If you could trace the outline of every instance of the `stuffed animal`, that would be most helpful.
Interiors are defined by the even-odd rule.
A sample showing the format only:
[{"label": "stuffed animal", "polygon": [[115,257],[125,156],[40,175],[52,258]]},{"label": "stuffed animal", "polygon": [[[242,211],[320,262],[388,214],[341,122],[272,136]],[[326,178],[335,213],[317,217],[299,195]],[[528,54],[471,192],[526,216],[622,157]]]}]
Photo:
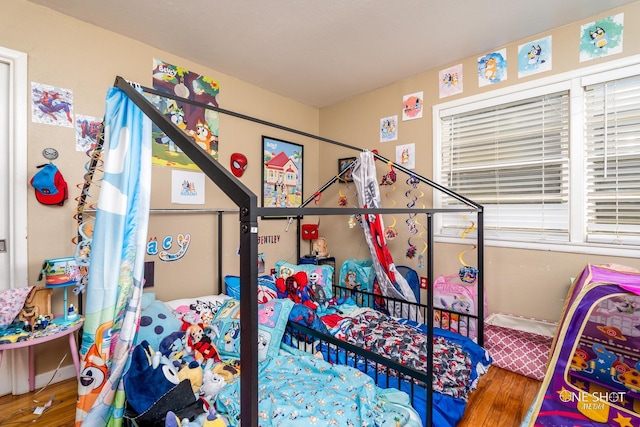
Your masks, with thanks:
[{"label": "stuffed animal", "polygon": [[212,341],[210,337],[206,335],[202,327],[197,324],[192,324],[187,328],[185,336],[186,340],[185,350],[187,354],[191,354],[192,351],[195,359],[201,362],[210,358],[217,362],[221,361],[218,351],[215,345]]},{"label": "stuffed animal", "polygon": [[138,414],[142,414],[146,411],[164,395],[179,384],[177,371],[173,365],[169,364],[160,363],[154,366],[153,359],[154,352],[147,340],[145,340],[134,348],[129,368],[124,376],[124,387],[128,403]]},{"label": "stuffed animal", "polygon": [[184,365],[178,372],[178,377],[180,381],[187,379],[190,381],[194,394],[198,394],[201,387],[203,383],[203,371],[201,365],[196,361],[192,361],[189,363]]},{"label": "stuffed animal", "polygon": [[[162,339],[159,346],[159,351],[170,360],[179,360],[183,359],[184,354],[184,350],[183,339],[186,333],[182,331],[173,332]],[[181,360],[184,362],[189,362],[192,360]]]},{"label": "stuffed animal", "polygon": [[200,388],[200,393],[204,399],[208,402],[213,402],[217,396],[219,392],[223,389],[226,384],[225,378],[220,375],[215,373],[211,370],[206,370],[203,374],[202,384]]}]

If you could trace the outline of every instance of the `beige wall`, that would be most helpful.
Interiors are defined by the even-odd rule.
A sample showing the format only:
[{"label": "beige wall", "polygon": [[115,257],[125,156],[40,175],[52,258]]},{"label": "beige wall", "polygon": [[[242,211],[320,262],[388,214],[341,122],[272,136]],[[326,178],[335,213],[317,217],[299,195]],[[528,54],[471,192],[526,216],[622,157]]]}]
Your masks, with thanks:
[{"label": "beige wall", "polygon": [[[395,161],[395,145],[416,143],[416,172],[428,178],[433,178],[432,105],[486,92],[572,70],[640,53],[640,27],[634,24],[640,21],[640,1],[628,6],[608,12],[590,19],[516,41],[506,46],[496,46],[495,51],[506,47],[508,63],[508,79],[504,82],[479,88],[475,74],[477,58],[489,52],[480,52],[476,55],[361,95],[320,110],[321,136],[363,148],[378,150],[381,155]],[[570,278],[576,276],[587,263],[617,263],[640,268],[640,259],[546,251],[526,250],[485,246],[485,275],[489,312],[504,312],[553,320],[559,319]],[[579,62],[579,33],[581,24],[616,14],[624,11],[624,49],[622,54],[583,63]],[[551,34],[553,43],[553,71],[518,79],[516,56],[519,45]],[[398,141],[379,143],[379,118],[395,115],[401,116],[402,95],[424,91],[424,118],[398,123]],[[362,245],[359,231],[342,226],[323,230],[332,247],[340,247],[338,264],[344,259],[342,247],[353,247],[348,253],[356,253],[361,257],[367,257],[366,247]],[[438,90],[438,71],[462,63],[464,74],[464,93],[440,100]],[[457,254],[466,248],[451,244],[436,244],[435,258],[436,274],[452,274],[460,268]],[[399,237],[389,242],[396,264],[417,267],[417,260],[408,260],[405,256],[408,235],[404,230],[405,217],[397,216]],[[321,155],[324,163],[329,163],[329,168],[320,169],[320,181],[328,180],[337,170],[330,163],[336,163],[338,158],[355,155],[347,150],[337,150],[331,146],[322,146]],[[394,200],[398,205],[407,203],[405,178],[398,179],[396,190],[392,191],[387,187],[381,186],[383,206],[391,206]],[[334,188],[322,198],[333,200],[339,196]],[[386,226],[394,220],[389,214],[383,217]],[[384,173],[385,166],[378,165],[379,177]],[[429,208],[429,196],[420,199]],[[466,254],[465,261],[471,263],[473,259],[471,254]]]},{"label": "beige wall", "polygon": [[[21,0],[6,2],[0,15],[0,46],[28,54],[28,81],[41,83],[73,90],[74,113],[99,117],[103,116],[106,91],[117,75],[150,87],[154,57],[216,79],[220,82],[219,103],[223,108],[314,134],[319,133],[318,110],[277,95],[198,64]],[[31,111],[22,111],[28,118],[28,178],[37,171],[36,166],[47,161],[40,154],[46,146],[59,150],[59,159],[55,161],[69,184],[70,200],[62,207],[43,206],[35,201],[32,188],[28,186],[28,259],[30,284],[35,284],[43,259],[74,255],[74,246],[70,240],[76,235],[76,224],[73,218],[76,198],[81,193],[77,186],[83,182],[84,166],[88,158],[84,153],[75,151],[75,135],[73,129],[31,122]],[[165,215],[152,215],[149,235],[162,237],[179,233],[191,233],[193,245],[181,262],[166,264],[156,260],[156,292],[159,298],[167,299],[212,293],[217,270],[214,241],[217,237],[214,215],[199,215],[172,217]],[[265,135],[303,144],[305,157],[309,159],[318,158],[318,143],[277,130],[223,115],[220,119],[220,162],[228,167],[230,154],[238,150],[248,157],[249,166],[241,181],[255,192],[260,195],[261,136]],[[291,257],[295,234],[284,232],[285,224],[281,221],[268,221],[260,225],[260,235],[280,234],[282,244],[260,246],[272,264],[279,258]],[[224,214],[225,243],[222,271],[226,274],[238,274],[238,258],[236,251],[239,239],[238,214]],[[170,168],[153,167],[154,191],[152,202],[153,208],[204,207],[199,206],[170,205]],[[63,343],[54,342],[36,347],[36,372],[47,372],[55,367],[67,349]],[[232,207],[232,203],[208,182],[205,208]],[[305,188],[309,191],[317,186],[319,162],[304,162]],[[62,292],[55,292],[53,304],[56,312],[62,311]],[[69,356],[64,363],[71,363]]]}]

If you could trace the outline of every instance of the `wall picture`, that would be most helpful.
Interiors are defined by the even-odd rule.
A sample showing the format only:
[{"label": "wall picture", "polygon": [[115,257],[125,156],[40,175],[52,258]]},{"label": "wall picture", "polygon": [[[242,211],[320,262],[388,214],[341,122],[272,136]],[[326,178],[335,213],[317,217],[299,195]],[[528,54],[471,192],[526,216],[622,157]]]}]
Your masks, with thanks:
[{"label": "wall picture", "polygon": [[624,13],[616,15],[582,25],[580,32],[580,62],[582,62],[622,52],[623,42],[623,23]]},{"label": "wall picture", "polygon": [[423,112],[424,96],[422,91],[403,96],[402,113],[402,121],[417,119],[422,118]]},{"label": "wall picture", "polygon": [[[350,165],[355,161],[356,161],[356,157],[349,157],[347,158],[342,158],[338,160],[338,176]],[[352,170],[350,169],[340,177],[340,182],[353,182],[352,174]]]},{"label": "wall picture", "polygon": [[501,49],[501,50],[493,52],[478,58],[477,64],[478,68],[478,81],[479,87],[501,82],[507,79],[507,64],[506,49]]},{"label": "wall picture", "polygon": [[458,64],[458,65],[439,71],[439,99],[463,92],[463,73],[462,64]]},{"label": "wall picture", "polygon": [[552,36],[548,36],[541,39],[539,39],[523,44],[518,47],[518,78],[520,78],[550,70],[552,69]]},{"label": "wall picture", "polygon": [[303,193],[303,146],[293,143],[269,137],[263,135],[262,140],[263,158],[262,207],[297,207],[301,205]]},{"label": "wall picture", "polygon": [[380,119],[380,142],[384,142],[396,140],[398,139],[398,116],[394,115]]}]

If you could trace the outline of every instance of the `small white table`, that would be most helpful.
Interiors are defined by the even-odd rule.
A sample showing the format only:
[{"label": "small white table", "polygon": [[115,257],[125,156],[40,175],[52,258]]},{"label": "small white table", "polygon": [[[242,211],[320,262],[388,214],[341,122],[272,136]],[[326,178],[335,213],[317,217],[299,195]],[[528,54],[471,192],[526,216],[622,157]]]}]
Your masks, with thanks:
[{"label": "small white table", "polygon": [[28,347],[29,369],[29,391],[32,392],[35,390],[34,346],[43,343],[55,340],[64,337],[68,337],[69,346],[75,369],[77,378],[79,378],[79,371],[80,367],[79,356],[76,343],[75,332],[83,326],[83,320],[79,320],[78,322],[56,333],[46,335],[36,338],[32,338],[20,341],[14,343],[0,344],[0,366],[2,362],[2,355],[4,350],[9,350]]}]

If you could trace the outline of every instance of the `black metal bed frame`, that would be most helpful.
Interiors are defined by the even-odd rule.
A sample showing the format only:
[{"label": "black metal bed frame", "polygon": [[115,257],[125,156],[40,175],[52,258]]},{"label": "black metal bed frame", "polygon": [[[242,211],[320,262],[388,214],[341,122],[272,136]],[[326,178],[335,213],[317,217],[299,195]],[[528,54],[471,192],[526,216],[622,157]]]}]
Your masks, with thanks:
[{"label": "black metal bed frame", "polygon": [[[167,118],[144,96],[143,92],[202,107],[216,112],[357,151],[363,151],[363,149],[242,114],[176,96],[139,85],[117,76],[113,86],[123,91],[153,123],[157,125],[232,201],[239,208],[240,258],[239,274],[243,295],[256,295],[258,272],[258,218],[264,216],[276,216],[297,219],[300,234],[300,218],[305,215],[398,214],[407,213],[410,209],[392,208],[312,208],[306,207],[316,194],[323,191],[340,178],[335,177],[317,191],[299,207],[291,208],[259,207],[256,195]],[[258,304],[256,298],[240,298],[240,308],[242,315],[240,320],[241,338],[240,356],[242,373],[240,381],[241,426],[246,427],[258,426],[258,373],[257,342]],[[428,273],[428,293],[432,296],[433,248],[434,241],[432,229],[434,215],[449,212],[475,212],[477,216],[477,237],[478,295],[484,296],[483,209],[481,205],[462,196],[375,153],[376,159],[392,165],[396,169],[463,203],[466,208],[431,209],[411,208],[410,212],[417,214],[426,214],[428,231],[426,264]],[[481,297],[477,307],[478,329],[478,342],[482,346],[483,332],[482,320],[484,316]],[[432,426],[432,387],[428,386],[426,400],[427,409],[426,426]],[[433,347],[429,344],[427,358],[427,373],[414,372],[412,376],[419,378],[433,371]],[[433,305],[428,303],[424,319],[433,319]],[[433,321],[426,321],[429,337],[433,336]],[[399,365],[391,369],[401,372],[409,368]],[[373,361],[381,356],[369,354]],[[345,343],[339,341],[340,347],[345,347]],[[427,378],[423,378],[427,384],[432,384]],[[300,242],[298,237],[298,255]]]}]

